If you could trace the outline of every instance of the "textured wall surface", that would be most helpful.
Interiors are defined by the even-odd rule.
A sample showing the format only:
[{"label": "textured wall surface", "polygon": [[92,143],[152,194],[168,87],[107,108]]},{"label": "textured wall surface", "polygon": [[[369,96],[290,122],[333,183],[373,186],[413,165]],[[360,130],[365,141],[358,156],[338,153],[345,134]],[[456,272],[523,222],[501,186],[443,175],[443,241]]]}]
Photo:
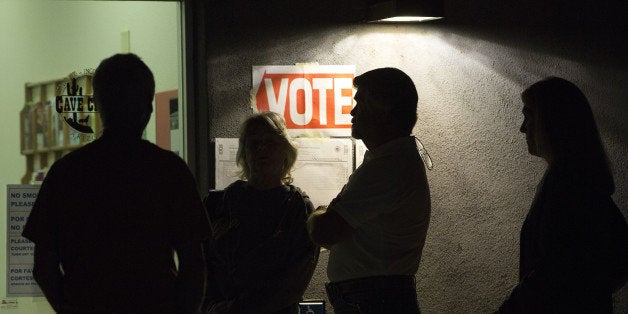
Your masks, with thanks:
[{"label": "textured wall surface", "polygon": [[[613,199],[628,216],[627,174],[628,150],[628,74],[622,45],[615,45],[614,37],[605,33],[597,37],[595,29],[583,28],[567,32],[568,27],[527,24],[518,28],[518,18],[505,16],[514,23],[500,20],[490,24],[476,23],[460,17],[461,24],[444,21],[439,23],[400,25],[312,23],[225,23],[210,23],[208,70],[208,94],[210,106],[210,137],[236,137],[239,123],[250,113],[251,66],[256,65],[287,65],[304,62],[317,62],[322,65],[356,65],[357,75],[376,67],[391,66],[405,70],[413,78],[419,93],[419,118],[414,130],[426,146],[434,161],[434,169],[427,172],[432,195],[432,218],[417,279],[417,289],[422,309],[426,313],[486,313],[495,310],[517,282],[519,231],[545,167],[544,161],[528,155],[524,137],[518,130],[522,122],[520,92],[530,84],[549,75],[560,76],[575,82],[589,98],[614,172],[617,189]],[[306,297],[324,298],[325,267],[327,255],[324,251]],[[616,313],[628,313],[628,288],[615,295]],[[231,8],[230,19],[255,16],[249,10],[243,12]],[[267,21],[267,13],[255,21]],[[221,16],[210,17],[220,21]]]}]

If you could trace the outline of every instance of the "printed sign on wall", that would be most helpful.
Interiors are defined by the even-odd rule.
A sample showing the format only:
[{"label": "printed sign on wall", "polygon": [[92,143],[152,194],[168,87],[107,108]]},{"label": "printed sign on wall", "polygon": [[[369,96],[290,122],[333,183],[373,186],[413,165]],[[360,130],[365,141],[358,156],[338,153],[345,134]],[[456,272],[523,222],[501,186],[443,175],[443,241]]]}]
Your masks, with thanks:
[{"label": "printed sign on wall", "polygon": [[34,249],[34,244],[27,239],[21,236],[23,229],[39,191],[40,186],[36,185],[7,185],[7,251],[7,268],[6,272],[7,276],[7,284],[6,297],[28,297],[43,296],[43,294],[33,277]]},{"label": "printed sign on wall", "polygon": [[91,81],[93,74],[93,69],[86,69],[81,75],[74,72],[70,74],[68,82],[57,86],[57,92],[62,94],[55,97],[55,109],[58,115],[65,123],[68,127],[69,145],[77,145],[83,142],[89,142],[96,138],[97,125],[100,124],[96,121],[98,117],[93,95],[84,93],[91,92]]},{"label": "printed sign on wall", "polygon": [[355,75],[355,65],[337,65],[298,64],[291,66],[253,66],[252,73],[252,84],[253,88],[252,101],[252,107],[255,112],[270,111],[277,112],[285,118],[288,128],[293,136],[312,134],[319,136],[350,136],[351,120],[350,113],[353,107],[353,79]]}]

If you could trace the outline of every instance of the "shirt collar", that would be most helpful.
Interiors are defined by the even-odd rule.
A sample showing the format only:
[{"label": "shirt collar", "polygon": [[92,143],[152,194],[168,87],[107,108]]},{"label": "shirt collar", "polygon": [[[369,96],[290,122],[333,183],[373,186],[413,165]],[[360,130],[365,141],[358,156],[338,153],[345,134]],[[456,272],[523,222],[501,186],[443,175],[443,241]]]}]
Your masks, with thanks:
[{"label": "shirt collar", "polygon": [[364,159],[366,161],[376,158],[382,157],[390,155],[399,150],[402,146],[409,145],[406,143],[410,143],[414,144],[414,136],[404,136],[402,137],[396,138],[372,150],[368,150],[365,152]]}]

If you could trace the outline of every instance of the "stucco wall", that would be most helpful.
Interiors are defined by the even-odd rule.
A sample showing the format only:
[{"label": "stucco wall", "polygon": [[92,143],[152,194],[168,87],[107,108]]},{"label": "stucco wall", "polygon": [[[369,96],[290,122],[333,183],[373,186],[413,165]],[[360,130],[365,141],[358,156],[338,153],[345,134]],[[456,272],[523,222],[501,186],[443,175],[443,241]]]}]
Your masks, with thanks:
[{"label": "stucco wall", "polygon": [[[612,166],[617,186],[614,200],[628,216],[627,176],[628,150],[628,73],[626,64],[610,37],[587,43],[582,36],[594,36],[594,30],[578,33],[532,25],[505,27],[505,22],[483,25],[467,21],[462,25],[445,21],[440,23],[400,25],[350,24],[331,26],[271,23],[244,25],[214,23],[208,39],[208,93],[210,108],[210,137],[236,137],[239,123],[252,112],[249,101],[252,65],[287,65],[303,62],[317,62],[322,65],[355,64],[358,74],[377,67],[392,66],[406,71],[415,82],[419,95],[418,121],[414,130],[427,147],[434,161],[434,169],[427,172],[432,195],[432,219],[417,279],[417,289],[422,309],[426,313],[486,313],[495,310],[517,282],[519,231],[545,167],[544,162],[527,154],[524,136],[518,131],[522,121],[520,92],[531,83],[550,75],[560,76],[575,82],[589,98]],[[327,254],[323,253],[318,269],[305,297],[324,298],[325,269]],[[628,289],[624,288],[616,297],[616,313],[628,312]]]}]

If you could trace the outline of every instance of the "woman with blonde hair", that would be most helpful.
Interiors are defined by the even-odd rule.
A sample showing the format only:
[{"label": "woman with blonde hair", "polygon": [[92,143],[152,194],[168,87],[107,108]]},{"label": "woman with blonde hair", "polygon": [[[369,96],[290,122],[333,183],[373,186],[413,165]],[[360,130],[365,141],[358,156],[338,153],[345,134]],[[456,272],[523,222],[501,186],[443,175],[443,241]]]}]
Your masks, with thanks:
[{"label": "woman with blonde hair", "polygon": [[319,248],[310,241],[306,229],[306,219],[313,210],[313,206],[306,194],[298,188],[291,185],[292,179],[290,173],[297,157],[297,147],[288,135],[285,121],[279,114],[272,112],[261,112],[250,117],[241,125],[237,158],[237,163],[240,168],[240,178],[225,189],[210,191],[204,201],[213,229],[213,237],[204,244],[208,271],[206,296],[203,307],[204,313],[299,313],[298,304],[311,278],[318,259]]}]

